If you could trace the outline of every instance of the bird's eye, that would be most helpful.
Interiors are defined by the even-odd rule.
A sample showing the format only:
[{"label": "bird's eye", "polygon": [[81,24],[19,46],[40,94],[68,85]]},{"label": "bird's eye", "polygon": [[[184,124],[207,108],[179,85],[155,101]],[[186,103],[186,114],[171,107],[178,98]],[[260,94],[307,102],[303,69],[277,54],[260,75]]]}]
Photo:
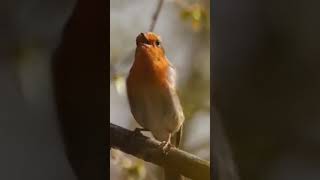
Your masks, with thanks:
[{"label": "bird's eye", "polygon": [[160,41],[158,40],[154,43],[156,43],[156,46],[160,46]]}]

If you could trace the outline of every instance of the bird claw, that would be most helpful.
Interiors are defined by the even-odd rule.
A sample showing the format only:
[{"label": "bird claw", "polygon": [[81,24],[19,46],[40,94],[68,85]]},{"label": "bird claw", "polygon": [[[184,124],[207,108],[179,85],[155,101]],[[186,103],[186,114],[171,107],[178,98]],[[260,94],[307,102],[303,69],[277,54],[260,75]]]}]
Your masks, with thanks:
[{"label": "bird claw", "polygon": [[141,132],[141,128],[135,128],[133,132],[135,136],[137,135],[141,135],[142,133]]},{"label": "bird claw", "polygon": [[161,141],[160,147],[161,147],[164,154],[167,155],[169,152],[172,146],[170,143],[170,142],[163,141],[162,143]]}]

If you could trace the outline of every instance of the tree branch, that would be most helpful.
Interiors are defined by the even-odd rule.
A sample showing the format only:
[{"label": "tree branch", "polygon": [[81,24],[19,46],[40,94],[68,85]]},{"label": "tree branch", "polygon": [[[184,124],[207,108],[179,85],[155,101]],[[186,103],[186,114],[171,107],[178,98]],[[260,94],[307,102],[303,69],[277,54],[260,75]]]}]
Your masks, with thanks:
[{"label": "tree branch", "polygon": [[164,0],[159,0],[159,2],[157,6],[157,8],[152,18],[152,23],[151,23],[149,31],[152,32],[154,30],[155,26],[157,20],[163,4]]},{"label": "tree branch", "polygon": [[110,127],[110,147],[115,148],[144,160],[158,165],[163,167],[170,168],[174,169],[181,174],[194,180],[210,180],[210,162],[202,159],[194,155],[178,149],[172,147],[167,155],[164,154],[160,145],[160,142],[144,136],[141,134],[134,134],[134,132],[113,124],[111,122]]}]

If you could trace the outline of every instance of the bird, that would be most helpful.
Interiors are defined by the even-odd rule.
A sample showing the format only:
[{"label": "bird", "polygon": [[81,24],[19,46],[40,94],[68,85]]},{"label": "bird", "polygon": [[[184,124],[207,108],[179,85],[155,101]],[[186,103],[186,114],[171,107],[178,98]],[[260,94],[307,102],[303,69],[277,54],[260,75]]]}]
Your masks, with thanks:
[{"label": "bird", "polygon": [[[176,70],[166,56],[161,37],[153,32],[147,32],[141,33],[136,37],[136,47],[134,61],[126,81],[127,93],[129,103],[131,112],[134,118],[142,128],[136,128],[134,132],[150,131],[154,138],[160,141],[164,152],[168,153],[168,152],[172,146],[179,147],[182,135],[183,123],[185,118],[181,104],[176,89]],[[165,180],[180,180],[184,179],[183,176],[178,174],[172,169],[165,168]]]}]

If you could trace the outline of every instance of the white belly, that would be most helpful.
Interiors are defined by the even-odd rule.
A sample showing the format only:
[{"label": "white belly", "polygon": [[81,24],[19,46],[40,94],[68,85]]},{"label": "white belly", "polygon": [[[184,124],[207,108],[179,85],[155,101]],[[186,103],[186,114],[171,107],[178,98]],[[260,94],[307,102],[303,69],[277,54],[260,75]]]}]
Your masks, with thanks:
[{"label": "white belly", "polygon": [[170,92],[165,93],[161,92],[157,93],[156,94],[157,90],[151,92],[149,89],[144,92],[140,92],[142,93],[140,97],[140,102],[142,101],[144,103],[139,103],[139,108],[141,113],[136,113],[136,119],[141,126],[150,130],[155,138],[160,141],[164,141],[168,139],[169,134],[173,134],[177,132],[180,128],[184,120],[183,112],[178,98],[175,93],[168,93]]}]

